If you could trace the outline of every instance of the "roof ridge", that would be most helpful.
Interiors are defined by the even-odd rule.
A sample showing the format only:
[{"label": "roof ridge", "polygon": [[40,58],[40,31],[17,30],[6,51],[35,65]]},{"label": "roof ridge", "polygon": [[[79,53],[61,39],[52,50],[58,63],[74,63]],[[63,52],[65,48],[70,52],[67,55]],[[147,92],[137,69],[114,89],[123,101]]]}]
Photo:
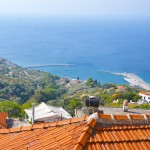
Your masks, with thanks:
[{"label": "roof ridge", "polygon": [[[81,134],[74,148],[74,150],[82,150],[85,146],[87,142],[87,141],[91,135],[95,126],[98,121],[98,119],[102,119],[101,118],[110,120],[114,121],[118,119],[119,120],[144,120],[148,121],[150,117],[150,114],[131,114],[123,115],[107,114],[103,114],[95,113],[91,115],[90,115],[87,121],[87,126],[83,129]],[[137,127],[129,125],[131,126],[126,128],[130,129],[137,129]],[[117,128],[113,127],[109,128],[111,129],[120,130]],[[140,126],[141,130],[143,127],[144,126]],[[147,126],[147,128],[150,128],[150,126]],[[102,129],[105,130],[105,128]],[[106,130],[108,130],[107,127]],[[120,117],[122,118],[119,118]]]},{"label": "roof ridge", "polygon": [[141,120],[150,121],[150,114],[122,114],[124,115],[116,114],[101,114],[99,113],[98,115],[99,119],[114,120],[118,121],[121,120],[127,120],[131,121],[136,120]]},{"label": "roof ridge", "polygon": [[[94,128],[95,124],[95,122],[93,127],[91,120],[93,120],[94,119],[96,123],[96,119],[97,118],[93,118],[89,120],[86,119],[90,118],[90,116],[89,117],[85,115],[84,117],[80,118],[72,118],[65,120],[53,122],[42,123],[40,124],[35,124],[28,126],[22,126],[14,128],[4,129],[0,129],[0,134],[6,133],[19,132],[29,130],[39,129],[51,127],[63,126],[64,125],[71,124],[84,121],[87,121],[87,125],[91,127],[92,128]],[[98,117],[98,119],[102,119],[106,120],[117,121],[127,120],[131,122],[132,124],[132,121],[137,120],[145,121],[149,123],[150,121],[150,114],[129,114],[125,115],[113,114],[102,114],[96,113]],[[92,116],[93,115],[92,113],[91,117]],[[98,123],[99,121],[99,120],[97,121]],[[130,123],[129,125],[131,125]]]},{"label": "roof ridge", "polygon": [[150,129],[150,125],[138,125],[140,126],[132,125],[123,125],[125,126],[120,125],[116,125],[114,126],[100,127],[99,127],[95,130],[100,131],[109,131],[114,130],[112,131],[126,130],[131,129],[129,130],[141,129],[145,129],[145,127],[148,129]]},{"label": "roof ridge", "polygon": [[85,146],[87,142],[87,141],[91,135],[96,124],[96,120],[93,118],[92,118],[88,121],[87,122],[86,128],[85,126],[84,129],[83,129],[81,134],[78,140],[75,145],[74,150],[82,150]]}]

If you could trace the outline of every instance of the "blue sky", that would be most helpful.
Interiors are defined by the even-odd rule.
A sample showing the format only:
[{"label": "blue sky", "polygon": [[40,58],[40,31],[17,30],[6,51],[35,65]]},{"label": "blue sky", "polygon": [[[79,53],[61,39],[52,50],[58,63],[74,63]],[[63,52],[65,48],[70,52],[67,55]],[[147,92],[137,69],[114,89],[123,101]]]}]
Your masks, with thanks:
[{"label": "blue sky", "polygon": [[72,16],[89,17],[97,16],[102,17],[133,17],[150,18],[150,0],[0,0],[0,14],[15,14],[22,15],[20,14],[33,15],[41,15],[60,16],[64,16],[69,17],[67,16],[74,17]]}]

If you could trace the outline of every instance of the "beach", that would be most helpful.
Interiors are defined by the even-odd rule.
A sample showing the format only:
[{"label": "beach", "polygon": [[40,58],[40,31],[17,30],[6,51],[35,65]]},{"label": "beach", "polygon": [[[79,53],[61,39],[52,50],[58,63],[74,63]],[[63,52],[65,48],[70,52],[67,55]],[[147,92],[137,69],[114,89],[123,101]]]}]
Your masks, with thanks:
[{"label": "beach", "polygon": [[135,74],[133,73],[124,73],[126,72],[122,73],[114,72],[99,70],[102,72],[110,73],[116,75],[122,76],[125,78],[123,79],[130,83],[130,86],[138,86],[146,90],[150,90],[150,85],[141,78]]},{"label": "beach", "polygon": [[128,82],[129,82],[131,86],[138,86],[146,90],[150,90],[150,85],[147,83],[142,79],[138,76],[132,73],[123,73],[123,75],[125,78],[124,79]]}]

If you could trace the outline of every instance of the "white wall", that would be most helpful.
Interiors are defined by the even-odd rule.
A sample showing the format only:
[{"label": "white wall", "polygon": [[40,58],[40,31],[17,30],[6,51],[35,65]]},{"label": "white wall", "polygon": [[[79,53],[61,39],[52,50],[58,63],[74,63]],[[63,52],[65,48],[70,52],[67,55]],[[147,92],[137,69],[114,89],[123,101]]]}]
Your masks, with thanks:
[{"label": "white wall", "polygon": [[148,102],[149,104],[150,102],[150,96],[143,94],[139,93],[140,97],[141,95],[142,97],[143,102],[144,100]]}]

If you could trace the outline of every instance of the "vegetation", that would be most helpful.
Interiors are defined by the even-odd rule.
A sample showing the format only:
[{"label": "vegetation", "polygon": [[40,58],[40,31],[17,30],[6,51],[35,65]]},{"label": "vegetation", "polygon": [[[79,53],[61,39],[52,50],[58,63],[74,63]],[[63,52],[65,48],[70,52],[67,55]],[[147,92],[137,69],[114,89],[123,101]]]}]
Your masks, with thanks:
[{"label": "vegetation", "polygon": [[0,102],[0,105],[1,111],[8,112],[9,117],[21,117],[21,108],[19,104],[15,102],[7,100]]},{"label": "vegetation", "polygon": [[97,86],[101,86],[100,83],[97,82],[97,80],[94,80],[90,77],[89,77],[86,83],[86,85],[92,87],[92,88]]},{"label": "vegetation", "polygon": [[129,108],[140,109],[150,109],[150,104],[138,104],[140,105],[135,104],[131,104],[130,103]]},{"label": "vegetation", "polygon": [[[100,84],[97,80],[93,80],[90,76],[86,82],[82,82],[71,84],[72,82],[71,80],[52,75],[53,74],[43,72],[41,71],[31,70],[24,68],[18,66],[0,57],[0,107],[1,111],[7,111],[11,117],[24,117],[24,109],[30,108],[33,102],[37,104],[44,102],[50,105],[59,106],[63,107],[65,109],[74,116],[74,108],[81,107],[85,105],[85,98],[90,95],[93,95],[99,98],[100,105],[104,106],[115,107],[121,107],[124,99],[131,100],[135,102],[141,98],[138,94],[140,89],[135,89],[125,85],[124,86],[126,90],[118,90],[116,84],[108,83],[104,84]],[[134,105],[133,108],[149,108],[149,105]],[[79,80],[79,77],[76,79]]]}]

